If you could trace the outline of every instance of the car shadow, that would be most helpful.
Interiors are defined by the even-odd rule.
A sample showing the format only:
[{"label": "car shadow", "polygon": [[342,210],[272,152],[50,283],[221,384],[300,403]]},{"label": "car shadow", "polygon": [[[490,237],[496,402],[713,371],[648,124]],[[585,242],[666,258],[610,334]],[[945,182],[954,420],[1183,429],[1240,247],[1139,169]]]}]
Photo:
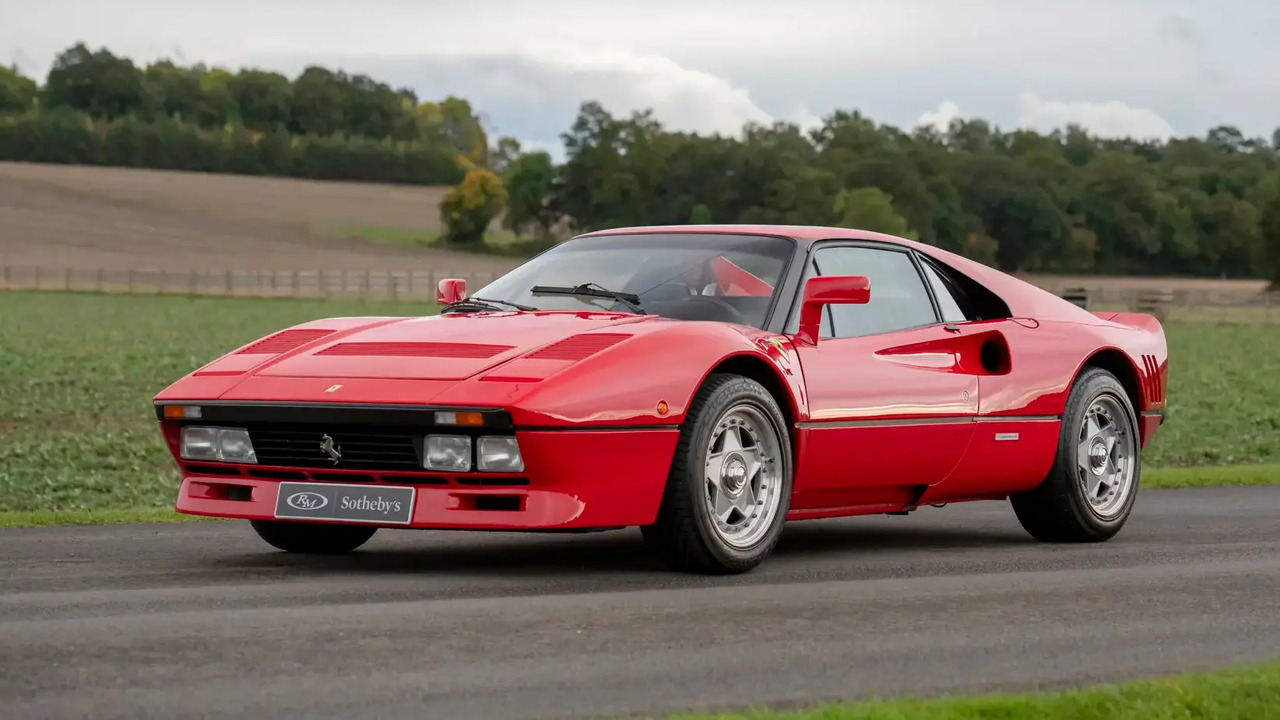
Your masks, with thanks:
[{"label": "car shadow", "polygon": [[[262,552],[220,558],[219,564],[249,570],[286,569],[317,573],[438,574],[461,576],[541,576],[561,574],[627,576],[660,574],[670,578],[670,571],[648,551],[637,528],[585,534],[502,533],[390,530],[387,544],[377,537],[366,546],[348,555],[308,556],[282,553],[265,546]],[[1024,547],[1036,542],[1019,529],[1004,527],[972,527],[913,524],[904,518],[901,527],[855,519],[807,521],[788,526],[766,566],[835,556],[852,563],[886,553],[911,556],[970,548]]]}]

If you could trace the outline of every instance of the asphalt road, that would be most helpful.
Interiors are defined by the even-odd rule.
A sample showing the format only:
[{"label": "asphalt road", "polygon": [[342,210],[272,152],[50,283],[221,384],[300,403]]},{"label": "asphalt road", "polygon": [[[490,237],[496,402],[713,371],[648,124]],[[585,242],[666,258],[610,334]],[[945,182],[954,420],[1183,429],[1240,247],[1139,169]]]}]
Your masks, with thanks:
[{"label": "asphalt road", "polygon": [[1264,660],[1280,657],[1280,487],[1144,492],[1128,528],[1107,545],[1061,547],[1036,544],[1020,529],[1006,503],[927,509],[913,515],[794,524],[771,560],[754,573],[726,579],[668,574],[648,560],[635,530],[580,536],[492,535],[398,531],[381,533],[356,556],[311,560],[273,552],[240,523],[0,531],[0,718],[540,718],[594,716],[791,703],[882,694],[1041,688]]}]

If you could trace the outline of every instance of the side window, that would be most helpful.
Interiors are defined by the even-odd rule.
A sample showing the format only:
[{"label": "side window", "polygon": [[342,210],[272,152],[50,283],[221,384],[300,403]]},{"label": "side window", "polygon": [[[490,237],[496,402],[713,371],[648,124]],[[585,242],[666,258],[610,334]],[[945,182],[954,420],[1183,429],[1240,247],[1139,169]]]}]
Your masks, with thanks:
[{"label": "side window", "polygon": [[871,301],[864,305],[829,305],[833,337],[854,337],[888,332],[937,323],[938,319],[923,280],[908,254],[901,251],[862,247],[832,247],[818,250],[813,256],[818,275],[866,275],[871,281]]},{"label": "side window", "polygon": [[928,262],[923,262],[924,273],[937,300],[942,314],[942,322],[955,323],[967,322],[972,319],[966,315],[959,305],[951,287],[939,274],[935,268]]}]

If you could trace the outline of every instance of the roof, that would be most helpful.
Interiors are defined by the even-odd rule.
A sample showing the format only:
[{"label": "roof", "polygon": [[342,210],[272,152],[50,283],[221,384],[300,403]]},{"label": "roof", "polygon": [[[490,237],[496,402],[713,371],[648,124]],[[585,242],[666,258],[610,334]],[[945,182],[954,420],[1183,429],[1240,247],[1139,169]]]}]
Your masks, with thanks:
[{"label": "roof", "polygon": [[805,245],[822,240],[865,240],[891,243],[910,248],[952,267],[1000,295],[1009,306],[1015,316],[1070,319],[1078,321],[1097,321],[1097,317],[1043,289],[985,264],[935,246],[892,235],[859,229],[823,226],[792,225],[714,224],[700,225],[668,225],[623,227],[584,233],[581,237],[637,233],[663,233],[752,234],[789,237]]},{"label": "roof", "polygon": [[736,234],[758,234],[790,237],[802,242],[810,242],[827,239],[877,240],[902,244],[915,245],[912,241],[896,236],[864,230],[838,227],[797,225],[713,224],[702,225],[688,224],[674,225],[638,226],[614,228],[583,233],[581,237],[636,233],[686,232]]}]

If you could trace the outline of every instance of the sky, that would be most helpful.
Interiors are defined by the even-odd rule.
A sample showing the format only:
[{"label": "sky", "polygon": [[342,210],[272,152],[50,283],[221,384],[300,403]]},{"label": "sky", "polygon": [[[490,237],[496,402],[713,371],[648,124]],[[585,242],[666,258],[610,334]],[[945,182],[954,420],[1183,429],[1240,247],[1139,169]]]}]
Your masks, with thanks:
[{"label": "sky", "polygon": [[413,88],[423,100],[458,94],[482,112],[491,133],[555,151],[583,101],[596,100],[616,116],[647,108],[670,129],[736,135],[745,122],[793,121],[811,127],[835,109],[858,110],[874,120],[907,129],[922,124],[944,124],[953,117],[982,117],[1004,129],[1023,127],[1047,131],[1077,122],[1099,136],[1164,137],[1201,134],[1217,125],[1234,125],[1250,137],[1270,137],[1280,124],[1280,0],[620,0],[473,0],[447,3],[422,0],[225,0],[215,3],[180,0],[0,0],[0,59],[42,79],[56,53],[80,40],[146,62],[162,57],[232,67],[252,65],[295,75],[309,63],[369,74],[393,85]]}]

